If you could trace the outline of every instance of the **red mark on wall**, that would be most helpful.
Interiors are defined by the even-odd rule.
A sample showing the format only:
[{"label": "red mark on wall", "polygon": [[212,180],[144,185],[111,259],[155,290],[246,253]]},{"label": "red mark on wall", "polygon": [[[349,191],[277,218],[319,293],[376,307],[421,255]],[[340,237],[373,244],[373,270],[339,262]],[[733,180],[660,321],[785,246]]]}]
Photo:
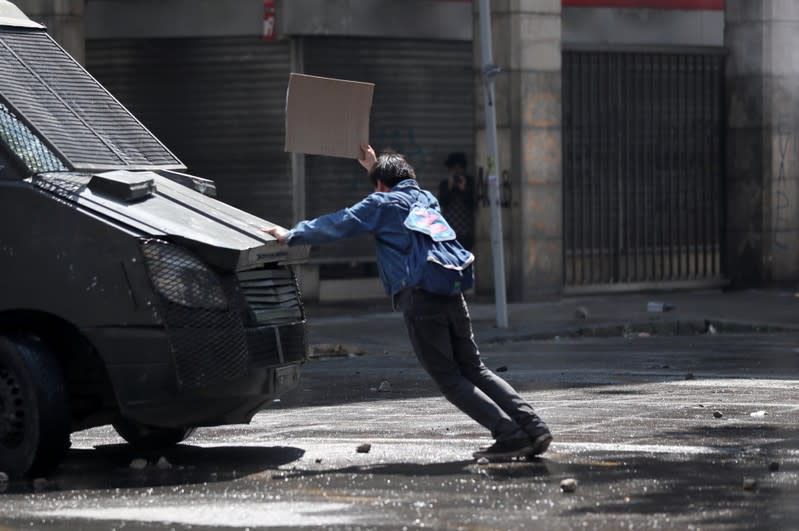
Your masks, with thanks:
[{"label": "red mark on wall", "polygon": [[264,15],[263,38],[265,40],[275,40],[276,9],[275,6],[275,0],[264,0]]}]

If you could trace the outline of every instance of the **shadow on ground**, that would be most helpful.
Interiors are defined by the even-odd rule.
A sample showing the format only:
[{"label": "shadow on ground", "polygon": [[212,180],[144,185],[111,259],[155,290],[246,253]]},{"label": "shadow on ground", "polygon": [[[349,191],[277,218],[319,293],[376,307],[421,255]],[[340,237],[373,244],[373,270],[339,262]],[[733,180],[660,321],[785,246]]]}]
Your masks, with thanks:
[{"label": "shadow on ground", "polygon": [[[8,484],[6,494],[28,493],[35,491],[49,491],[154,487],[228,481],[240,477],[275,469],[298,460],[304,455],[305,450],[294,447],[240,447],[232,446],[207,448],[183,444],[171,448],[153,452],[137,450],[126,444],[101,445],[93,449],[70,450],[65,460],[54,474],[47,476],[46,483],[24,480],[14,481]],[[141,469],[131,468],[131,461],[144,458],[148,463]],[[162,457],[169,463],[168,468],[160,468],[156,465]]]}]

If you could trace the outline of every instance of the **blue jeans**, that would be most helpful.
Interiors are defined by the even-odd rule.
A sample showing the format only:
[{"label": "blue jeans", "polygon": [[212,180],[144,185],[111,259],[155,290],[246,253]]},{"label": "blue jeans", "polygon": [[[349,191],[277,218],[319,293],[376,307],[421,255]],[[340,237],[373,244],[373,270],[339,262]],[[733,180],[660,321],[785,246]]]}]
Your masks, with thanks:
[{"label": "blue jeans", "polygon": [[447,400],[491,432],[494,439],[503,440],[530,436],[543,424],[530,405],[520,397],[513,387],[486,367],[482,362],[478,348],[474,340],[468,308],[462,295],[437,295],[415,288],[408,288],[397,295],[397,305],[402,310],[411,341],[418,360],[435,382]]}]

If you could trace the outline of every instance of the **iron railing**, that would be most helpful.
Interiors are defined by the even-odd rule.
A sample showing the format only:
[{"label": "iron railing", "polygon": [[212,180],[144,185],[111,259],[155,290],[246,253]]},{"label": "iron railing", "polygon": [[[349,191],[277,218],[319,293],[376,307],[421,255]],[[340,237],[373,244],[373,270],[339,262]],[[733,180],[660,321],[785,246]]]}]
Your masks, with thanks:
[{"label": "iron railing", "polygon": [[609,286],[696,281],[718,281],[723,278],[722,255],[723,218],[724,56],[719,51],[684,52],[564,51],[563,58],[564,283],[566,287]]}]

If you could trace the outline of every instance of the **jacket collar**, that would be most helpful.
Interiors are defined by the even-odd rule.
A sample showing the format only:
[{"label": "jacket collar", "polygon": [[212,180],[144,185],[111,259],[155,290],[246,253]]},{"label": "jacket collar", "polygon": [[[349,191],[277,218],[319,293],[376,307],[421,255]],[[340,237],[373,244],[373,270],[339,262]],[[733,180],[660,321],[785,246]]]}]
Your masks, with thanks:
[{"label": "jacket collar", "polygon": [[392,189],[392,191],[407,191],[410,189],[420,190],[420,187],[418,181],[414,179],[406,179],[396,184]]}]

